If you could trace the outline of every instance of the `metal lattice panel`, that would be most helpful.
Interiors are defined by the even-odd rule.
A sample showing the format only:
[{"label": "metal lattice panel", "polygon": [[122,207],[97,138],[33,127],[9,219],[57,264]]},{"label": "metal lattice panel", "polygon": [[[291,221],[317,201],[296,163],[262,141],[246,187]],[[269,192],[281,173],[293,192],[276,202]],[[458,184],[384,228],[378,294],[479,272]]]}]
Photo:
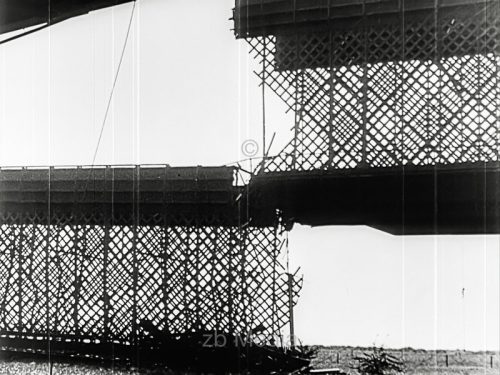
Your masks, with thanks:
[{"label": "metal lattice panel", "polygon": [[[104,216],[79,218],[76,225],[73,217],[51,218],[52,225],[42,225],[43,218],[26,215],[2,213],[0,231],[0,331],[4,334],[23,336],[48,334],[73,339],[110,340],[123,343],[134,343],[141,331],[142,323],[147,322],[166,332],[174,334],[197,331],[215,330],[219,332],[242,333],[259,326],[266,335],[276,335],[288,321],[286,273],[280,262],[280,250],[282,246],[282,226],[256,228],[244,227],[180,225],[172,226],[162,225],[168,219],[159,217],[146,224],[132,226],[127,225],[109,224]],[[295,297],[301,287],[298,283],[295,287]]]},{"label": "metal lattice panel", "polygon": [[303,30],[247,39],[262,68],[258,75],[296,114],[295,129],[290,143],[275,157],[268,158],[263,165],[263,172],[380,167],[438,165],[499,161],[499,130],[498,126],[499,90],[499,2],[487,2],[480,7],[473,8],[475,13],[465,14],[459,9],[449,13],[429,12],[407,18],[401,13],[399,22],[383,23],[362,19],[348,28],[336,29],[333,23],[328,30],[314,31]]}]

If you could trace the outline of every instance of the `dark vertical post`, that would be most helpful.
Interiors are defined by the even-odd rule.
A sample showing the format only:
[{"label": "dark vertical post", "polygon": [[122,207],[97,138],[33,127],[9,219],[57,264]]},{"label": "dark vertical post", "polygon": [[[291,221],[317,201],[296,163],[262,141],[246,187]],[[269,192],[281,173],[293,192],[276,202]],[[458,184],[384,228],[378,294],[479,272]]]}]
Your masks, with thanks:
[{"label": "dark vertical post", "polygon": [[336,363],[339,364],[340,362],[340,357],[338,351],[336,354]]},{"label": "dark vertical post", "polygon": [[[112,237],[119,235],[115,231],[114,193],[115,185],[115,178],[114,180],[115,171],[111,166],[107,165],[104,172],[104,189],[105,197],[104,201],[106,206],[105,213],[105,232],[104,265],[103,272],[105,277],[103,290],[105,301],[105,341],[107,340],[112,341],[112,337],[117,333],[113,331],[113,323],[116,324],[115,329],[118,328],[115,320],[116,316],[113,315],[112,299],[114,295],[113,285],[115,280],[111,279],[114,275],[112,270],[114,266],[110,260],[116,261],[116,256],[113,258],[112,249],[113,246],[117,251]],[[113,344],[111,344],[111,350],[113,350]]]},{"label": "dark vertical post", "polygon": [[[434,164],[433,175],[433,190],[434,212],[434,233],[437,234],[438,232],[438,214],[439,210],[438,203],[438,184],[436,164],[440,162],[439,157],[435,160],[431,157],[432,153],[429,156],[429,160]],[[438,55],[439,47],[438,49],[439,33],[438,13],[439,7],[439,0],[435,0],[434,23],[434,48],[433,61],[431,61],[429,68],[434,64],[438,63]],[[433,108],[432,99],[429,99],[429,111]],[[441,127],[440,119],[438,119],[438,127]],[[430,139],[428,139],[429,147],[432,143]],[[430,112],[427,117],[432,118]],[[437,83],[440,86],[440,78]],[[429,93],[433,90],[429,87]],[[435,148],[433,147],[435,152],[439,145]],[[441,99],[437,102],[440,103]],[[435,87],[436,83],[433,83]],[[429,126],[430,124],[426,124]]]},{"label": "dark vertical post", "polygon": [[[267,60],[266,62],[267,56],[267,34],[265,33],[265,29],[263,29],[263,48],[262,59],[263,57],[262,64],[262,78],[261,85],[262,93],[261,91],[262,97],[262,151],[263,159],[262,164],[265,170],[266,145],[266,123],[265,90],[266,66]],[[263,0],[260,0],[261,20],[261,24],[264,25]]]},{"label": "dark vertical post", "polygon": [[137,223],[134,219],[133,228],[132,260],[132,285],[132,318],[131,327],[132,341],[135,345],[137,342],[137,326],[138,314],[137,307],[138,299],[137,301],[138,281],[138,263],[137,250],[138,234]]},{"label": "dark vertical post", "polygon": [[[33,283],[32,287],[34,287],[34,281],[33,277],[34,273],[33,265],[35,257],[35,251],[40,251],[40,246],[35,247],[36,230],[39,228],[39,225],[35,225],[32,221],[32,230],[31,237],[29,243],[29,260],[30,258],[29,280]],[[34,305],[36,310],[40,308],[39,304],[39,300],[40,296],[39,293],[41,289],[41,285],[36,285],[36,291],[34,297]],[[38,325],[40,322],[36,321],[35,318],[36,314],[40,311],[30,311],[30,323],[33,328],[35,321]],[[40,280],[41,279],[37,278],[35,283],[39,284]]]},{"label": "dark vertical post", "polygon": [[[328,93],[329,97],[328,119],[329,123],[327,128],[328,130],[328,168],[333,168],[334,149],[333,151],[334,139],[333,133],[334,131],[333,117],[334,99],[334,77],[335,73],[334,64],[334,59],[333,32],[330,25],[329,30],[329,42],[328,46],[329,62],[329,83],[330,87]],[[331,24],[331,0],[328,0],[328,6],[327,17],[329,25]]]},{"label": "dark vertical post", "polygon": [[[496,33],[497,37],[495,40],[495,49],[496,53],[495,53],[492,58],[495,62],[495,54],[497,57],[500,50],[500,37],[498,37],[500,31],[500,27],[496,21],[499,16],[499,12],[500,8],[498,4],[490,11],[497,15],[495,19],[491,21],[494,26]],[[500,96],[500,79],[499,81],[500,73],[500,64],[496,63],[495,66],[495,71],[494,78],[495,82],[494,84],[496,89],[495,94],[496,92],[497,103]],[[500,148],[500,131],[498,131],[498,123],[497,121],[496,144],[496,149],[499,150]],[[463,58],[460,59],[463,61]],[[497,203],[498,205],[498,198]],[[498,115],[498,109],[497,112]]]},{"label": "dark vertical post", "polygon": [[51,336],[50,321],[50,259],[51,247],[50,243],[51,229],[51,178],[52,166],[48,172],[48,179],[47,202],[47,222],[46,245],[45,274],[46,307],[46,319],[47,341],[47,346],[48,360],[50,368],[50,373],[52,374]]},{"label": "dark vertical post", "polygon": [[[299,100],[302,101],[302,86],[303,74],[301,71],[299,75],[299,35],[296,29],[295,32],[295,54],[294,58],[295,74],[294,80],[295,84],[294,117],[294,127],[293,150],[293,164],[292,169],[296,169],[297,167],[298,140],[300,121],[301,123],[302,107],[301,102],[299,105]],[[294,21],[295,23],[296,9],[296,4],[294,0]],[[300,79],[300,85],[299,82],[299,77]]]},{"label": "dark vertical post", "polygon": [[164,215],[163,238],[162,248],[163,252],[162,277],[162,296],[164,307],[164,328],[163,328],[166,333],[169,333],[169,322],[168,317],[169,313],[168,302],[167,293],[168,295],[167,288],[167,275],[168,269],[167,265],[168,261],[168,252],[169,238],[169,234],[167,226],[165,214]]},{"label": "dark vertical post", "polygon": [[169,313],[168,302],[167,293],[168,295],[167,284],[167,275],[169,254],[168,250],[169,242],[170,244],[167,217],[167,178],[168,166],[165,166],[163,176],[163,186],[162,199],[163,213],[162,211],[163,219],[163,239],[162,248],[163,252],[162,279],[162,291],[164,307],[164,331],[169,334],[169,322],[168,317]]},{"label": "dark vertical post", "polygon": [[138,258],[137,253],[138,233],[138,229],[140,217],[139,206],[140,192],[139,188],[140,180],[140,167],[136,166],[134,170],[133,185],[133,205],[134,203],[133,212],[134,216],[133,221],[133,245],[132,249],[133,263],[132,267],[133,289],[132,322],[132,342],[137,345],[137,335],[138,313],[137,306],[138,302],[137,298],[138,288]]},{"label": "dark vertical post", "polygon": [[215,330],[218,332],[220,329],[220,325],[221,321],[220,319],[221,315],[221,311],[222,305],[221,306],[220,296],[218,295],[217,286],[215,283],[216,270],[215,266],[217,262],[215,262],[217,254],[217,241],[219,237],[219,232],[220,228],[218,226],[214,226],[212,230],[215,232],[213,237],[212,244],[213,247],[211,253],[212,253],[211,258],[211,274],[210,278],[212,299],[212,303],[214,307],[218,307],[218,311],[216,311],[215,317]]},{"label": "dark vertical post", "polygon": [[272,276],[272,336],[279,334],[279,329],[277,329],[278,322],[277,321],[277,309],[276,305],[277,293],[276,294],[277,279],[276,270],[279,244],[278,243],[278,227],[276,226],[273,233],[273,247],[271,253],[273,263]]},{"label": "dark vertical post", "polygon": [[62,249],[60,248],[61,240],[61,231],[63,226],[59,224],[55,226],[56,230],[55,251],[55,262],[57,269],[57,287],[55,290],[56,293],[54,301],[55,303],[54,316],[54,324],[53,326],[56,332],[60,332],[60,320],[61,316],[60,312],[60,308],[62,289],[62,276],[63,272],[62,268],[61,255]]},{"label": "dark vertical post", "polygon": [[[298,136],[299,127],[301,118],[302,106],[299,106],[299,99],[302,95],[302,92],[299,93],[299,85],[298,81],[299,73],[299,35],[296,27],[294,30],[295,34],[296,43],[295,45],[296,49],[294,59],[295,57],[295,77],[296,81],[295,86],[295,113],[294,136],[293,159],[293,165],[292,170],[297,168]],[[293,0],[293,22],[295,26],[296,20],[296,0]],[[301,112],[297,113],[297,108]],[[302,80],[302,71],[300,76]],[[303,86],[301,82],[300,87]]]},{"label": "dark vertical post", "polygon": [[[264,35],[264,41],[263,62],[262,87],[262,145],[263,165],[265,169],[266,145],[266,109],[265,86],[267,55],[267,35]],[[262,7],[262,0],[261,5]]]},{"label": "dark vertical post", "polygon": [[249,327],[249,323],[247,317],[247,308],[246,304],[248,291],[247,289],[246,272],[245,270],[246,266],[246,247],[247,243],[246,239],[247,227],[243,228],[242,229],[240,224],[238,230],[239,248],[240,260],[241,278],[240,282],[241,282],[242,293],[241,298],[241,318],[244,326],[247,331],[253,327]]},{"label": "dark vertical post", "polygon": [[[108,284],[108,263],[109,247],[111,226],[108,221],[107,223],[104,226],[103,258],[102,271],[102,288],[103,310],[104,319],[103,324],[104,339],[107,340],[109,333],[109,307]],[[106,222],[108,220],[106,217]]]},{"label": "dark vertical post", "polygon": [[[102,280],[103,286],[103,327],[104,341],[109,340],[109,324],[110,302],[108,292],[108,272],[109,251],[111,239],[110,239],[112,227],[113,215],[113,208],[104,207],[104,221],[103,258]],[[103,189],[104,188],[104,194],[108,188],[108,175],[110,171],[109,165],[105,169]],[[107,199],[103,200],[107,202]]]},{"label": "dark vertical post", "polygon": [[24,233],[25,227],[24,223],[20,225],[20,230],[17,247],[18,247],[18,280],[18,328],[19,332],[23,332],[23,297],[24,297],[22,285],[23,274],[23,270],[22,265],[24,264],[23,257]]},{"label": "dark vertical post", "polygon": [[445,356],[445,359],[446,367],[449,367],[449,357],[447,353]]},{"label": "dark vertical post", "polygon": [[[440,164],[447,162],[443,157],[443,152],[447,149],[447,144],[443,145],[444,138],[443,133],[445,129],[447,120],[445,116],[443,116],[443,77],[446,76],[445,69],[442,63],[444,59],[444,42],[445,32],[441,26],[442,24],[442,18],[439,12],[440,5],[438,0],[436,0],[436,13],[435,18],[436,38],[435,55],[436,63],[439,67],[438,72],[438,90],[437,94],[439,99],[437,104],[438,108],[438,123],[437,146],[437,158],[436,162]],[[444,96],[446,96],[445,92]]]},{"label": "dark vertical post", "polygon": [[362,148],[361,163],[361,167],[367,167],[367,148],[368,126],[368,60],[368,27],[366,19],[366,0],[364,0],[363,3],[362,17],[363,19],[363,63],[363,90],[362,129]]},{"label": "dark vertical post", "polygon": [[201,229],[198,224],[196,227],[196,231],[195,260],[195,315],[196,328],[201,330],[200,321],[201,323],[200,316],[200,311],[201,307],[200,298],[200,292],[199,288],[200,282],[199,278],[200,258],[200,241]]},{"label": "dark vertical post", "polygon": [[[17,290],[18,300],[18,332],[23,332],[23,299],[24,295],[22,287],[23,271],[22,265],[24,264],[23,258],[24,232],[25,226],[22,222],[19,227],[20,227],[20,232],[16,239],[17,239],[18,259],[17,270],[18,292]],[[23,191],[24,185],[25,168],[23,168],[19,178],[20,179],[19,184],[21,191]],[[14,241],[14,246],[16,246],[16,241]]]},{"label": "dark vertical post", "polygon": [[405,133],[406,125],[405,118],[407,110],[405,100],[405,83],[406,43],[406,31],[404,5],[404,0],[399,0],[398,8],[399,7],[400,24],[401,56],[401,61],[399,62],[400,70],[400,74],[399,78],[400,82],[400,101],[401,111],[400,115],[401,127],[399,136],[400,142],[401,158],[400,163],[402,169],[401,178],[401,189],[400,191],[402,202],[400,209],[400,213],[402,233],[405,233],[406,228],[405,227],[406,218],[405,213],[405,191],[406,187],[405,172],[405,162],[406,158],[405,141]]},{"label": "dark vertical post", "polygon": [[[7,276],[5,288],[3,295],[0,313],[2,317],[1,322],[4,327],[8,327],[7,316],[6,312],[7,312],[6,306],[8,302],[9,295],[10,283],[11,278],[13,269],[13,265],[15,261],[15,256],[16,256],[14,248],[10,248],[8,253],[9,257],[8,275]],[[11,224],[8,228],[9,236],[14,236]]]},{"label": "dark vertical post", "polygon": [[229,327],[229,334],[233,334],[234,332],[233,309],[234,308],[233,303],[233,271],[234,273],[233,266],[233,258],[234,246],[233,248],[234,240],[234,229],[231,227],[228,228],[229,232],[228,261],[228,301],[229,307],[228,305]]},{"label": "dark vertical post", "polygon": [[73,317],[74,331],[75,335],[79,336],[78,311],[79,300],[80,290],[80,286],[79,263],[79,253],[80,241],[79,234],[80,226],[75,224],[74,227],[73,254],[74,258],[74,265],[73,263],[74,271],[74,288],[73,303]]},{"label": "dark vertical post", "polygon": [[110,303],[108,293],[108,279],[107,270],[108,266],[109,250],[110,237],[111,225],[109,224],[109,220],[106,216],[106,223],[103,228],[104,230],[103,253],[103,267],[102,271],[103,299],[103,326],[104,340],[107,341],[109,334],[109,305]]},{"label": "dark vertical post", "polygon": [[[186,227],[187,234],[184,240],[185,241],[184,246],[184,254],[183,275],[184,273],[183,282],[183,311],[185,324],[184,329],[188,331],[189,326],[188,305],[187,294],[188,296],[188,280],[189,256],[190,256],[189,252],[191,236],[190,235],[191,227]],[[182,236],[180,236],[180,237],[182,241]]]},{"label": "dark vertical post", "polygon": [[[81,246],[80,229],[85,230],[85,225],[80,225],[72,222],[74,234],[73,243],[73,251],[74,261],[73,265],[74,269],[73,314],[74,333],[79,341],[80,330],[78,318],[80,292],[81,284],[80,266],[82,262],[80,260],[81,252]],[[73,181],[73,209],[76,210],[76,204],[79,200],[78,177],[81,171],[81,167],[78,165]],[[86,235],[84,231],[83,237]]]}]

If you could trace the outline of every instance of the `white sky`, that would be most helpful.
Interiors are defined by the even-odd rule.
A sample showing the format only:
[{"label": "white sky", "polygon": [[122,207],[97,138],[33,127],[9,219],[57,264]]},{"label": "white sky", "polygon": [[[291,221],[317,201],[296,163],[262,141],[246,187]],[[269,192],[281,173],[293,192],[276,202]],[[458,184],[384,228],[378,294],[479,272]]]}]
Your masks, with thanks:
[{"label": "white sky", "polygon": [[[311,228],[296,226],[289,236],[292,267],[300,266],[305,278],[304,288],[296,312],[296,334],[307,344],[363,345],[480,350],[500,348],[500,253],[498,236],[396,237],[364,227]],[[235,40],[230,28],[233,0],[138,0],[130,37],[96,164],[167,163],[173,165],[219,165],[242,159],[241,144],[247,139],[261,140],[261,92],[245,42]],[[124,39],[132,5],[126,4],[61,23],[51,28],[0,46],[0,165],[38,165],[91,164]],[[271,154],[279,151],[290,135],[293,119],[275,94],[267,91],[268,134],[278,132]]]}]

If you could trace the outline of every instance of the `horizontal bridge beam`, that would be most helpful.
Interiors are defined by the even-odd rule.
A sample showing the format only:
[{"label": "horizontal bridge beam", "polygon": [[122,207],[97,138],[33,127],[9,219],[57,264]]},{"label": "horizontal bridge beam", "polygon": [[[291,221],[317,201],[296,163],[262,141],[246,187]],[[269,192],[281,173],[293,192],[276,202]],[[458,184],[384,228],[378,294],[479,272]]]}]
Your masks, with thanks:
[{"label": "horizontal bridge beam", "polygon": [[[156,222],[162,225],[203,225],[236,226],[247,221],[245,208],[246,200],[240,198],[243,191],[241,187],[235,185],[235,167],[138,167],[129,168],[119,167],[91,168],[52,168],[32,169],[28,168],[0,169],[0,221],[6,223],[21,222],[25,219],[43,224],[56,224],[67,222],[72,224],[105,225],[127,225],[138,224],[149,225]],[[273,216],[256,225],[260,226],[275,225],[275,214]]]},{"label": "horizontal bridge beam", "polygon": [[[250,182],[251,201],[255,203],[251,209],[264,211],[279,208],[283,213],[285,222],[314,226],[339,225],[367,225],[397,235],[460,234],[500,234],[500,200],[498,194],[500,183],[500,165],[496,163],[478,163],[473,165],[379,168],[370,168],[362,169],[264,173],[257,176]],[[251,196],[261,196],[262,200],[258,201]]]},{"label": "horizontal bridge beam", "polygon": [[329,28],[348,31],[358,27],[357,22],[363,20],[363,24],[399,24],[403,21],[400,16],[404,13],[404,22],[411,22],[413,18],[436,12],[443,17],[450,12],[456,15],[457,11],[464,17],[469,17],[481,9],[496,3],[494,0],[439,0],[437,8],[435,0],[284,0],[237,0],[233,13],[236,38],[245,38],[272,35],[286,34],[298,28],[303,30],[314,31],[320,29]]}]

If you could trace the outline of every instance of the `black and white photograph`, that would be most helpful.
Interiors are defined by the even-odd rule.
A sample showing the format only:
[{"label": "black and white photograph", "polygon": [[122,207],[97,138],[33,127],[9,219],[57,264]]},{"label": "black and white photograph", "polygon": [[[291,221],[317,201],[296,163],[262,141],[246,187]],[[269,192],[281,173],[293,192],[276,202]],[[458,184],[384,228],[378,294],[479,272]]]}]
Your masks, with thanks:
[{"label": "black and white photograph", "polygon": [[500,375],[500,0],[0,0],[0,375],[219,375]]}]

